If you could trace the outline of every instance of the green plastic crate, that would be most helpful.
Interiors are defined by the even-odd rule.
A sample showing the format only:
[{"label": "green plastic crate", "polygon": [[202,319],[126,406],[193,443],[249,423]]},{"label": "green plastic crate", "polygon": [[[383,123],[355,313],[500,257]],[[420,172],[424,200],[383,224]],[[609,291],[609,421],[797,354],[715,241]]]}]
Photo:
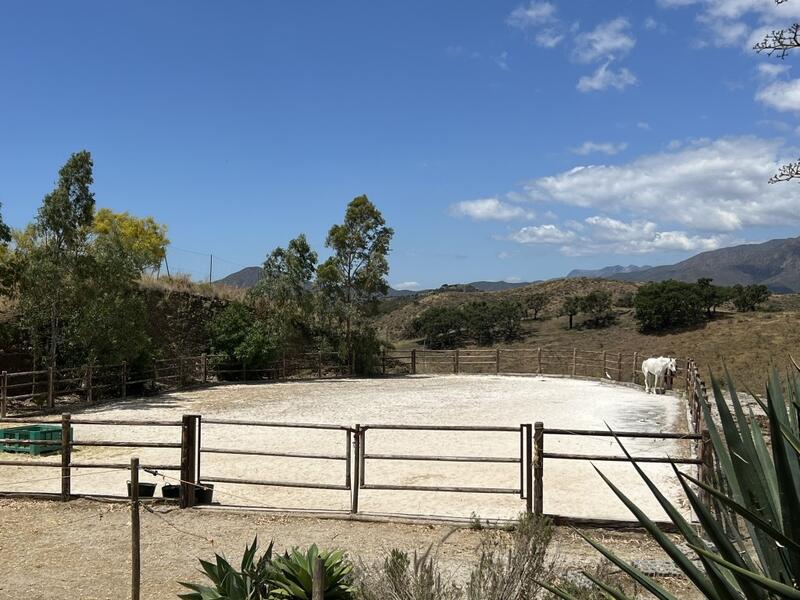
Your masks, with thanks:
[{"label": "green plastic crate", "polygon": [[[61,441],[62,426],[58,425],[39,424],[0,429],[0,439],[9,439],[39,441]],[[12,442],[2,442],[0,446],[0,451],[8,452],[25,453],[36,456],[44,454],[57,453],[61,451],[61,444],[16,444]],[[70,427],[70,441],[74,433]]]}]

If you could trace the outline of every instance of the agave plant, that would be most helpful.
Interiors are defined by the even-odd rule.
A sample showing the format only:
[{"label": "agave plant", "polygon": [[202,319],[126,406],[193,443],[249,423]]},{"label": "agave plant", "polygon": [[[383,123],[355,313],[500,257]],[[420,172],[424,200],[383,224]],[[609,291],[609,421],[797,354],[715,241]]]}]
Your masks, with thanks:
[{"label": "agave plant", "polygon": [[241,561],[240,570],[236,570],[223,556],[215,553],[215,562],[200,560],[202,568],[201,572],[211,581],[212,586],[180,582],[181,585],[191,590],[191,593],[178,595],[185,600],[264,600],[270,597],[271,587],[269,566],[273,560],[272,555],[273,545],[272,541],[260,558],[256,559],[258,541],[257,536],[251,545],[247,545]]},{"label": "agave plant", "polygon": [[[746,415],[727,369],[725,377],[733,411],[728,406],[718,380],[712,378],[713,394],[721,425],[721,432],[712,418],[709,404],[701,400],[702,409],[718,462],[713,485],[673,468],[702,528],[699,533],[664,496],[636,463],[621,443],[624,452],[665,511],[692,552],[686,553],[675,543],[598,469],[598,473],[681,570],[700,593],[713,600],[757,600],[779,598],[800,599],[800,426],[797,419],[800,406],[800,377],[797,372],[790,373],[784,388],[776,371],[772,372],[766,387],[766,401],[751,393],[767,414],[771,452],[761,429],[751,411]],[[601,545],[578,532],[591,545],[645,589],[661,600],[679,600],[654,580]],[[588,573],[583,573],[611,598],[627,600],[628,596]],[[541,584],[562,599],[573,600],[562,588]],[[711,500],[708,504],[699,498],[696,488],[705,491]]]},{"label": "agave plant", "polygon": [[324,600],[348,600],[353,597],[352,576],[352,564],[341,551],[320,552],[316,545],[312,545],[304,552],[295,548],[281,556],[276,557],[272,560],[270,579],[274,587],[271,598],[276,598],[296,600],[312,600],[312,587],[313,569],[318,556],[322,559],[323,568]]}]

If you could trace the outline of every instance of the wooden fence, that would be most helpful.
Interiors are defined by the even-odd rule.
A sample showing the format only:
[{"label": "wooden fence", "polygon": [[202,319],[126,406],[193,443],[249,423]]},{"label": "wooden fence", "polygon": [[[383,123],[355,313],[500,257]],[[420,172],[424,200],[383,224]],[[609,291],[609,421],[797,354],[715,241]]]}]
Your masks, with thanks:
[{"label": "wooden fence", "polygon": [[[0,373],[0,418],[15,414],[70,410],[73,406],[92,403],[104,398],[125,398],[130,394],[142,395],[212,383],[310,379],[347,376],[351,374],[346,360],[335,352],[308,352],[282,356],[266,366],[256,368],[245,363],[232,364],[219,355],[203,355],[154,360],[150,364],[133,368],[125,362],[113,365],[88,365],[72,368]],[[385,350],[373,360],[373,375],[432,374],[536,374],[599,378],[605,380],[638,384],[642,382],[641,355],[637,352],[614,352],[570,349],[530,348],[494,349],[422,350]],[[682,365],[675,382],[691,382]]]},{"label": "wooden fence", "polygon": [[[207,484],[224,484],[333,490],[349,494],[350,513],[360,515],[359,492],[365,490],[428,492],[446,492],[466,494],[516,495],[521,499],[520,510],[544,515],[544,475],[547,461],[557,460],[584,461],[628,461],[626,457],[619,455],[566,454],[546,451],[546,438],[558,436],[640,438],[702,442],[704,435],[696,433],[621,431],[613,434],[606,430],[572,430],[547,428],[540,422],[515,426],[468,426],[373,424],[346,426],[342,425],[213,419],[204,419],[199,415],[185,415],[179,420],[85,420],[64,413],[60,419],[0,419],[0,423],[61,424],[61,440],[27,442],[14,439],[0,439],[0,443],[55,445],[61,450],[59,460],[0,460],[0,467],[36,467],[60,471],[61,494],[46,494],[38,492],[0,490],[0,496],[41,497],[66,501],[82,495],[74,493],[71,486],[73,469],[130,469],[130,462],[85,462],[72,460],[72,448],[85,446],[115,448],[166,448],[180,450],[180,462],[173,464],[142,464],[140,468],[153,474],[178,473],[170,479],[180,483],[179,505],[184,509],[196,505],[195,493]],[[378,430],[400,430],[410,432],[490,432],[519,437],[519,453],[511,456],[456,456],[418,453],[380,454],[367,452],[368,432]],[[389,461],[512,464],[519,464],[519,477],[505,487],[378,484],[368,482],[367,467],[371,461]],[[202,457],[209,454],[225,454],[243,457],[262,456],[328,461],[342,466],[341,483],[309,482],[280,477],[267,479],[229,477],[204,471]],[[297,431],[301,440],[304,431],[319,430],[342,436],[342,453],[334,454],[220,448],[204,445],[204,432],[208,426],[228,428],[225,439],[238,439],[242,428],[268,431],[279,427]],[[161,442],[134,440],[74,440],[69,432],[74,425],[97,427],[125,427],[127,431],[139,426],[172,428],[176,430],[173,441]],[[708,473],[710,454],[688,458],[672,458],[653,456],[632,457],[639,463],[680,464],[697,466],[703,479]],[[551,514],[557,523],[572,523],[590,526],[625,527],[636,525],[632,521],[586,518],[580,519]],[[87,493],[83,496],[121,499],[126,497]],[[225,491],[217,489],[216,493],[224,498]],[[322,511],[330,512],[328,507],[317,507]]]}]

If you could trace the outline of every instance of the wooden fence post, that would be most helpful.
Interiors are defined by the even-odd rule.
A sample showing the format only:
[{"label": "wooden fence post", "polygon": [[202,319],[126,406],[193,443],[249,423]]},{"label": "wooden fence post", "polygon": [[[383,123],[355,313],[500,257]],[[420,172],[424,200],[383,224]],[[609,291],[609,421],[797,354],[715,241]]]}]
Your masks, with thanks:
[{"label": "wooden fence post", "polygon": [[180,504],[180,508],[189,508],[195,505],[196,464],[195,460],[196,454],[196,415],[182,415],[181,439]]},{"label": "wooden fence post", "polygon": [[127,398],[127,390],[128,368],[128,364],[126,360],[122,364],[121,378],[122,392],[122,398],[125,399]]},{"label": "wooden fence post", "polygon": [[322,379],[323,375],[323,358],[321,350],[318,354],[318,378]]},{"label": "wooden fence post", "polygon": [[572,376],[575,377],[577,372],[577,349],[573,347],[573,351],[572,372]]},{"label": "wooden fence post", "polygon": [[638,352],[634,352],[633,359],[632,373],[631,382],[635,384],[636,383],[638,368]]},{"label": "wooden fence post", "polygon": [[157,364],[155,360],[153,360],[153,376],[152,383],[154,390],[156,389],[157,385],[157,374],[158,376],[157,369]]},{"label": "wooden fence post", "polygon": [[208,382],[208,358],[206,353],[203,353],[201,356],[202,381],[204,384]]},{"label": "wooden fence post", "polygon": [[286,380],[287,378],[287,365],[285,352],[283,352],[282,355],[282,365],[283,379]]},{"label": "wooden fence post", "polygon": [[242,366],[242,379],[245,383],[247,380],[247,368],[246,361],[243,361]]},{"label": "wooden fence post", "polygon": [[534,513],[538,515],[543,515],[543,480],[544,458],[544,426],[542,422],[536,422],[534,426],[534,444],[535,448],[534,477],[534,484],[533,488],[534,492]]},{"label": "wooden fence post", "polygon": [[603,365],[602,369],[601,378],[605,376],[607,373],[607,352],[604,350],[602,354],[602,361]]},{"label": "wooden fence post", "polygon": [[458,374],[459,372],[459,350],[455,348],[453,356],[453,370],[454,374]]},{"label": "wooden fence post", "polygon": [[617,362],[617,380],[621,382],[623,380],[622,365],[622,352],[618,353]]},{"label": "wooden fence post", "polygon": [[132,457],[130,466],[131,488],[131,559],[132,563],[131,570],[131,599],[136,600],[140,599],[140,529],[139,500],[139,458]]},{"label": "wooden fence post", "polygon": [[91,404],[93,401],[93,368],[91,363],[87,365],[86,377],[87,381],[87,403]]},{"label": "wooden fence post", "polygon": [[384,348],[383,347],[381,355],[382,367],[382,375],[386,375],[386,349]]},{"label": "wooden fence post", "polygon": [[48,366],[48,382],[47,401],[49,409],[54,407],[54,370],[52,366]]},{"label": "wooden fence post", "polygon": [[415,375],[417,371],[416,350],[412,348],[411,353],[411,375]]},{"label": "wooden fence post", "polygon": [[542,348],[538,346],[537,353],[537,357],[538,367],[537,371],[539,375],[541,375],[543,371],[542,370]]},{"label": "wooden fence post", "polygon": [[354,451],[353,474],[351,482],[351,513],[355,514],[358,513],[359,490],[361,483],[361,461],[362,457],[361,444],[362,432],[360,424],[356,424],[353,439]]},{"label": "wooden fence post", "polygon": [[[698,479],[702,482],[708,484],[712,483],[712,477],[714,466],[713,447],[708,429],[702,429],[701,438],[699,446],[699,458],[702,462],[698,469]],[[710,507],[710,496],[706,491],[701,489],[700,494],[701,500],[705,506]]]},{"label": "wooden fence post", "polygon": [[533,513],[534,507],[534,497],[535,493],[533,487],[533,443],[532,428],[531,424],[524,424],[525,446],[525,454],[523,461],[525,472],[526,504],[526,512],[529,514]]},{"label": "wooden fence post", "polygon": [[71,469],[70,465],[71,461],[71,415],[63,412],[61,422],[61,499],[66,502],[71,499]]},{"label": "wooden fence post", "polygon": [[498,349],[496,349],[495,366],[495,374],[499,374],[501,370],[500,367],[500,363],[501,351],[498,347]]},{"label": "wooden fence post", "polygon": [[7,400],[8,392],[7,394],[8,384],[8,375],[7,371],[2,371],[2,374],[0,374],[0,418],[6,418],[7,414]]},{"label": "wooden fence post", "polygon": [[313,566],[312,579],[312,600],[324,600],[325,584],[325,580],[322,557],[316,556]]}]

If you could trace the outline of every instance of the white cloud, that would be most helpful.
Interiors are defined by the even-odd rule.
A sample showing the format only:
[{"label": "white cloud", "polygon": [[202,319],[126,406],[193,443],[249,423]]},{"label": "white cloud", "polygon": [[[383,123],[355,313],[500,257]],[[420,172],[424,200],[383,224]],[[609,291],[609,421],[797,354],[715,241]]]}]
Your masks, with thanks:
[{"label": "white cloud", "polygon": [[782,112],[800,112],[800,79],[788,81],[777,81],[768,85],[757,92],[755,99],[770,107]]},{"label": "white cloud", "polygon": [[595,153],[602,153],[608,155],[615,155],[627,148],[628,144],[624,142],[618,143],[607,142],[599,143],[591,141],[585,141],[584,143],[577,147],[571,149],[571,152],[578,155],[587,155]]},{"label": "white cloud", "polygon": [[588,63],[603,59],[618,58],[625,55],[635,46],[636,40],[629,32],[630,24],[626,18],[620,17],[599,24],[595,29],[580,36],[576,47],[572,54],[578,62]]},{"label": "white cloud", "polygon": [[409,281],[405,282],[393,283],[391,287],[398,290],[402,290],[415,291],[420,289],[420,284],[415,281]]},{"label": "white cloud", "polygon": [[650,131],[651,127],[649,123],[642,121],[636,123],[636,127],[642,130],[646,131]]},{"label": "white cloud", "polygon": [[532,0],[527,6],[521,5],[515,8],[507,18],[507,22],[510,26],[524,30],[533,27],[553,22],[556,18],[556,6],[549,2],[539,1]]},{"label": "white cloud", "polygon": [[658,27],[658,23],[655,19],[651,17],[647,17],[644,22],[644,25],[645,29],[652,30],[657,28]]},{"label": "white cloud", "polygon": [[467,217],[477,221],[492,220],[501,220],[499,221],[528,218],[533,218],[534,214],[533,212],[521,206],[500,201],[498,198],[486,198],[459,202],[450,206],[450,214],[459,217]]},{"label": "white cloud", "polygon": [[534,40],[538,46],[550,49],[555,47],[566,37],[558,29],[552,28],[548,28],[540,31],[535,35]]},{"label": "white cloud", "polygon": [[759,74],[765,78],[770,79],[774,79],[789,70],[789,66],[784,64],[772,63],[759,63],[757,69]]},{"label": "white cloud", "polygon": [[523,244],[537,244],[559,246],[559,250],[565,255],[578,256],[597,254],[619,254],[624,255],[645,254],[657,251],[671,251],[696,252],[716,249],[732,242],[730,236],[718,234],[706,236],[689,234],[683,231],[660,231],[655,223],[650,221],[636,221],[626,222],[604,216],[591,216],[583,222],[566,222],[562,228],[555,225],[544,225],[536,227],[525,227],[511,234],[510,239]]},{"label": "white cloud", "polygon": [[624,67],[616,71],[610,67],[610,61],[604,64],[599,66],[592,75],[583,76],[579,80],[576,87],[581,92],[603,91],[612,87],[622,92],[626,87],[637,83],[637,77],[630,71]]},{"label": "white cloud", "polygon": [[574,232],[560,229],[558,226],[551,224],[523,227],[509,236],[511,240],[524,244],[552,244],[556,245],[565,244],[574,240],[576,236]]},{"label": "white cloud", "polygon": [[746,227],[800,224],[800,186],[772,186],[767,183],[779,165],[787,161],[780,142],[751,136],[698,140],[677,149],[640,157],[625,164],[581,166],[552,176],[538,178],[526,184],[524,191],[531,200],[599,210],[608,213],[621,212],[636,218],[659,223],[677,223],[687,229],[699,231],[732,232]]},{"label": "white cloud", "polygon": [[501,70],[509,70],[508,59],[508,51],[504,51],[495,59],[495,62]]},{"label": "white cloud", "polygon": [[711,31],[711,44],[719,46],[746,44],[749,49],[753,43],[762,39],[765,32],[783,27],[792,20],[800,18],[800,4],[796,2],[783,2],[778,4],[772,0],[658,0],[661,5],[667,7],[683,7],[696,4],[699,9],[698,20]]}]

